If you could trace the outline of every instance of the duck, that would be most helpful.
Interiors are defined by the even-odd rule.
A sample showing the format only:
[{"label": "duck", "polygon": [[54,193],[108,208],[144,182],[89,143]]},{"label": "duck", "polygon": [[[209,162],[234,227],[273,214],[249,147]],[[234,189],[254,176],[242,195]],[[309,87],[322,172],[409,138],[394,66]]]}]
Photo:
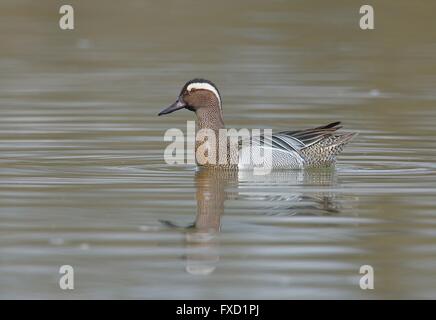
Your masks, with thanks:
[{"label": "duck", "polygon": [[[277,132],[268,137],[260,136],[259,148],[270,151],[271,161],[270,165],[272,169],[300,169],[326,167],[334,166],[338,155],[343,151],[344,146],[350,142],[357,134],[357,132],[340,132],[342,122],[336,121],[326,125],[300,130],[292,130]],[[180,92],[175,102],[160,112],[158,116],[166,115],[184,109],[196,113],[196,131],[207,130],[214,132],[218,140],[220,139],[219,131],[226,128],[224,122],[222,99],[220,92],[217,87],[212,81],[200,78],[195,78],[185,83]],[[196,140],[195,145],[196,163],[201,167],[240,169],[250,169],[255,165],[244,159],[247,153],[243,151],[243,147],[240,140],[236,148],[231,149],[228,141],[224,142],[228,145],[226,161],[208,161],[208,152],[198,152],[202,145],[201,141]],[[222,151],[216,147],[217,153]]]}]

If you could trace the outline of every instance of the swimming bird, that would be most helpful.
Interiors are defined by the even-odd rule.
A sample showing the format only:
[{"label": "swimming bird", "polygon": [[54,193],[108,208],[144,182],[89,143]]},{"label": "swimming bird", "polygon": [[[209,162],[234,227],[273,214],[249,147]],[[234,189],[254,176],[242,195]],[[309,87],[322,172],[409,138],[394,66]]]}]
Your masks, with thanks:
[{"label": "swimming bird", "polygon": [[[271,168],[276,169],[300,169],[314,167],[328,167],[334,164],[337,156],[348,142],[357,135],[357,133],[337,132],[341,127],[339,121],[322,126],[301,130],[292,130],[273,133],[271,137],[262,136],[257,140],[260,140],[259,148],[271,151]],[[216,133],[216,138],[220,139],[219,130],[225,128],[223,118],[222,98],[217,87],[213,82],[203,79],[194,79],[187,82],[183,87],[176,101],[157,115],[161,116],[181,109],[185,109],[195,112],[197,117],[197,131],[203,129],[211,130]],[[252,163],[244,158],[240,140],[236,149],[232,149],[228,146],[229,153],[225,162],[209,162],[206,153],[197,152],[201,146],[201,141],[196,141],[195,146],[197,164],[209,167],[216,167],[246,169],[253,167]],[[217,153],[222,152],[216,145],[215,149]]]}]

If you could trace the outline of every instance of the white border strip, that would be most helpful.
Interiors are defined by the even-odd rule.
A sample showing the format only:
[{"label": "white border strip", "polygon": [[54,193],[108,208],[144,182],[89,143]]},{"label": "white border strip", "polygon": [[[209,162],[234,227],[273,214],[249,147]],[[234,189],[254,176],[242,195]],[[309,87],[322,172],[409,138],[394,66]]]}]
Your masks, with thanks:
[{"label": "white border strip", "polygon": [[217,98],[218,99],[220,108],[221,108],[221,101],[220,96],[218,92],[215,87],[208,83],[207,83],[195,82],[197,83],[192,83],[188,85],[187,90],[190,91],[193,89],[202,89],[210,91],[215,94],[215,95]]}]

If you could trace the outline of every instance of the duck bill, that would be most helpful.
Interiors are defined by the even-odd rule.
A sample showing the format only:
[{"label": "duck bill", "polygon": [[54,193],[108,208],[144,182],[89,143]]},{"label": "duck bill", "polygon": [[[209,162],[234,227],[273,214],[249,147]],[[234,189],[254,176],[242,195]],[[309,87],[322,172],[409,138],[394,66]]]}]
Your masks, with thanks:
[{"label": "duck bill", "polygon": [[178,110],[182,109],[186,107],[186,103],[185,103],[179,98],[178,100],[171,105],[165,109],[161,111],[158,115],[159,116],[171,113]]}]

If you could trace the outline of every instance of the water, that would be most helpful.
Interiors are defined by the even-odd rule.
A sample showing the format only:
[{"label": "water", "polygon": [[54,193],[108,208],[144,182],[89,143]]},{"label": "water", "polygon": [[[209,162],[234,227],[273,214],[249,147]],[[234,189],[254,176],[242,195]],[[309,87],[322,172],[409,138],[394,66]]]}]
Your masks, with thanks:
[{"label": "water", "polygon": [[[307,2],[275,1],[250,1],[249,7],[245,3],[177,1],[144,2],[70,1],[76,11],[75,31],[61,31],[58,27],[58,2],[39,3],[7,0],[0,5],[0,73],[0,298],[247,298],[287,299],[294,298],[436,298],[436,166],[435,157],[436,85],[435,3],[425,0],[411,7],[406,1],[376,1],[376,30],[362,32],[358,27],[360,3],[352,1]],[[159,119],[156,114],[174,100],[186,80],[200,76],[216,81],[223,96],[225,119],[228,127],[271,128],[278,130],[312,127],[340,120],[348,130],[359,131],[359,136],[346,148],[335,170],[276,172],[265,178],[246,173],[199,170],[192,166],[168,166],[163,159],[163,134],[167,128],[184,128],[193,115],[186,110]],[[58,287],[60,265],[73,265],[75,272],[75,290],[63,291]],[[375,273],[375,290],[359,289],[359,267],[371,264]]]}]

